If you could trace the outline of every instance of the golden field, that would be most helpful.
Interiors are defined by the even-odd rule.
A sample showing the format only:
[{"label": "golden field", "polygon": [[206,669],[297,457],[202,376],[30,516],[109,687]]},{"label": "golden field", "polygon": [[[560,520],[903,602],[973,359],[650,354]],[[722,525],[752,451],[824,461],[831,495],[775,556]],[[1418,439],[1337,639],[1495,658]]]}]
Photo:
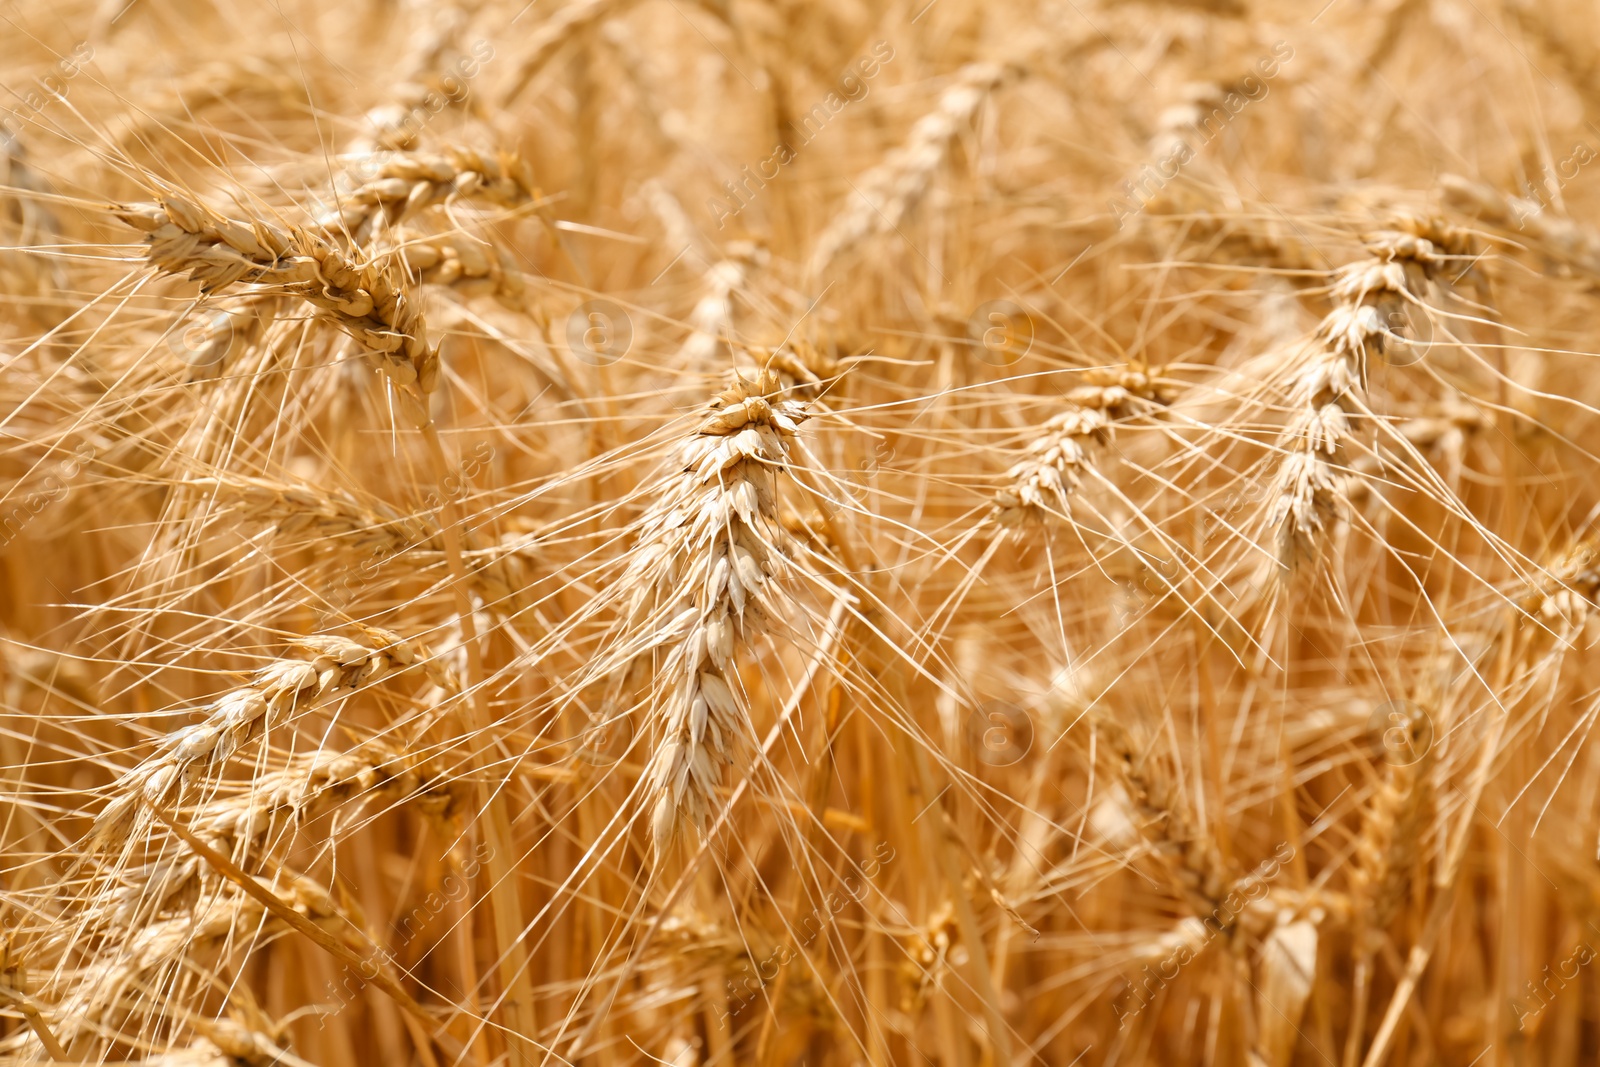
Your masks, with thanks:
[{"label": "golden field", "polygon": [[1600,10],[1561,0],[868,1],[864,0],[388,0],[343,4],[8,0],[0,16],[0,1062],[5,1064],[560,1065],[1580,1065],[1600,1058],[1600,689],[1600,375]]}]

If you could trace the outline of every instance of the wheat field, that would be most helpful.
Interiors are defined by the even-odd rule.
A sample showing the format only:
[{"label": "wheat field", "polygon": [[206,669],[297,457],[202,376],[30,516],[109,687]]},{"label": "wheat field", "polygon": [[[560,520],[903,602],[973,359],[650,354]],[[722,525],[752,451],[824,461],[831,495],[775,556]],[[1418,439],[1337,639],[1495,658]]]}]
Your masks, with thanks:
[{"label": "wheat field", "polygon": [[1571,1065],[1600,1063],[1600,651],[1600,222],[1600,9],[1576,0],[358,0],[328,5],[297,0],[5,0],[0,12],[0,1063],[446,1067],[798,1065]]}]

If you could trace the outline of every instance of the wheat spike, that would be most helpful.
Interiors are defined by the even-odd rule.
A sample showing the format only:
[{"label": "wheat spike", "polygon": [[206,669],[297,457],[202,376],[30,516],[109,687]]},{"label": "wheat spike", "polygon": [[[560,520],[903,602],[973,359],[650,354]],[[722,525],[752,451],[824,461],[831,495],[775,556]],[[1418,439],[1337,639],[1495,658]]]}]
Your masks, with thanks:
[{"label": "wheat spike", "polygon": [[809,262],[812,277],[822,277],[834,261],[873,233],[892,232],[925,196],[935,172],[941,167],[957,133],[1006,77],[1005,67],[989,63],[974,63],[957,70],[950,86],[942,92],[933,109],[913,125],[904,143],[885,160],[854,183],[858,190],[817,239]]},{"label": "wheat spike", "polygon": [[97,819],[90,848],[102,847],[122,838],[134,820],[140,804],[164,805],[174,789],[197,775],[205,765],[223,765],[240,748],[262,732],[320,704],[417,665],[440,687],[455,688],[453,679],[427,652],[397,635],[373,628],[365,628],[361,635],[365,643],[337,635],[312,635],[295,643],[312,658],[280,660],[260,669],[248,685],[229,691],[210,703],[204,720],[166,737],[156,753],[119,779],[117,794]]},{"label": "wheat spike", "polygon": [[703,828],[712,814],[723,766],[739,762],[754,733],[734,669],[737,646],[782,618],[777,584],[787,571],[772,475],[790,462],[790,442],[808,417],[805,403],[781,398],[775,376],[765,370],[754,380],[739,379],[719,396],[678,451],[682,471],[659,489],[659,497],[641,524],[638,589],[633,593],[636,618],[661,618],[673,637],[659,685],[665,692],[659,713],[659,741],[644,774],[655,800],[651,822],[656,851],[663,852],[683,822]]},{"label": "wheat spike", "polygon": [[420,308],[406,295],[403,275],[393,260],[352,261],[324,240],[303,229],[283,230],[256,219],[246,223],[226,218],[179,196],[168,196],[155,203],[122,206],[112,209],[117,218],[147,234],[148,260],[165,273],[184,275],[200,284],[205,295],[245,282],[256,292],[289,294],[307,302],[324,318],[362,344],[363,350],[398,388],[429,393],[438,379],[438,355],[429,344]]}]

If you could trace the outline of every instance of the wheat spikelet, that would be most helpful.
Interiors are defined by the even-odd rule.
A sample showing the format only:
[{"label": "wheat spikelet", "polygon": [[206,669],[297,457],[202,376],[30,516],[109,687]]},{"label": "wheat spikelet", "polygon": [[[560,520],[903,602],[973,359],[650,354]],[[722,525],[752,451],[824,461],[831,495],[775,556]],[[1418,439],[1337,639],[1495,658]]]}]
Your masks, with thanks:
[{"label": "wheat spikelet", "polygon": [[277,50],[254,52],[241,52],[202,62],[174,76],[170,73],[152,79],[139,95],[141,106],[121,113],[109,130],[118,145],[129,151],[145,150],[172,135],[173,130],[210,111],[236,103],[248,96],[266,100],[287,108],[304,106],[303,85],[288,71],[289,57]]},{"label": "wheat spikelet", "polygon": [[[1390,766],[1364,820],[1352,877],[1357,891],[1363,895],[1366,905],[1365,914],[1372,931],[1383,931],[1393,919],[1415,864],[1418,840],[1427,811],[1429,760],[1425,757],[1414,763]],[[1403,729],[1414,732],[1420,728],[1421,710],[1417,709]]]},{"label": "wheat spikelet", "polygon": [[1371,960],[1409,890],[1419,854],[1417,846],[1431,797],[1429,776],[1434,754],[1424,732],[1433,729],[1427,714],[1421,707],[1402,705],[1389,718],[1401,720],[1387,727],[1382,743],[1393,748],[1392,735],[1402,753],[1422,749],[1422,758],[1408,763],[1391,763],[1363,818],[1351,880],[1356,905],[1358,952],[1356,969],[1352,1027],[1346,1041],[1344,1063],[1353,1064],[1364,1042]]},{"label": "wheat spikelet", "polygon": [[784,390],[793,395],[811,400],[820,407],[819,394],[838,385],[841,375],[842,364],[838,358],[805,342],[793,342],[788,346],[772,351],[761,349],[753,350],[752,355],[778,376]]},{"label": "wheat spikelet", "polygon": [[[186,814],[194,833],[214,849],[233,856],[261,856],[281,852],[280,844],[292,829],[334,808],[346,822],[377,800],[391,805],[412,804],[441,823],[466,805],[465,788],[420,760],[371,741],[345,752],[318,752],[292,758],[283,768],[256,777],[240,795],[208,799]],[[145,925],[152,917],[170,913],[173,901],[183,898],[199,901],[221,889],[219,877],[196,855],[182,854],[133,867],[121,866],[107,872],[105,887],[96,891],[85,924],[107,937],[115,930]]]},{"label": "wheat spikelet", "polygon": [[[69,1045],[78,1038],[81,1028],[92,1021],[113,1025],[125,995],[151,984],[152,973],[173,970],[183,958],[230,950],[240,932],[275,922],[255,900],[234,890],[219,887],[198,899],[175,916],[151,922],[120,942],[116,949],[78,975],[71,994],[61,1002],[60,1038]],[[289,874],[280,888],[296,911],[311,918],[334,916],[338,912],[326,891],[306,878]]]},{"label": "wheat spikelet", "polygon": [[237,797],[211,800],[196,808],[191,821],[197,832],[214,841],[235,842],[248,832],[260,835],[280,814],[308,819],[319,805],[347,806],[353,802],[384,800],[395,803],[416,801],[434,817],[447,818],[453,807],[462,806],[464,787],[418,757],[411,757],[378,741],[369,741],[354,749],[336,752],[319,752],[297,757],[281,769],[255,778],[248,792]]},{"label": "wheat spikelet", "polygon": [[[470,21],[467,13],[454,5],[416,12],[422,24],[416,36],[408,40],[407,54],[400,66],[402,73],[388,92],[388,101],[368,109],[362,118],[364,136],[358,142],[359,147],[369,150],[409,151],[417,147],[423,121],[417,116],[429,114],[429,102],[435,100],[458,106],[464,104],[471,89],[462,85],[463,78],[447,73],[446,61]],[[483,55],[483,41],[473,46],[473,55]],[[459,65],[453,69],[463,75],[465,70]]]}]

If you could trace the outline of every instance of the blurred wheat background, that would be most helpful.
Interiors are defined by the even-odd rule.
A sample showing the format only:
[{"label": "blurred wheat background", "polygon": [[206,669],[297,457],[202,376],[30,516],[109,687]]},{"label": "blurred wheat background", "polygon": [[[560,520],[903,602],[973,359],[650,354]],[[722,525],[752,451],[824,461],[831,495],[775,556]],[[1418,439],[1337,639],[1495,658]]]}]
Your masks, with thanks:
[{"label": "blurred wheat background", "polygon": [[1210,1065],[1594,1064],[1600,1056],[1600,744],[1596,744],[1600,339],[1600,11],[1572,0],[910,0],[361,0],[4,2],[0,21],[0,1062],[180,1065]]}]

